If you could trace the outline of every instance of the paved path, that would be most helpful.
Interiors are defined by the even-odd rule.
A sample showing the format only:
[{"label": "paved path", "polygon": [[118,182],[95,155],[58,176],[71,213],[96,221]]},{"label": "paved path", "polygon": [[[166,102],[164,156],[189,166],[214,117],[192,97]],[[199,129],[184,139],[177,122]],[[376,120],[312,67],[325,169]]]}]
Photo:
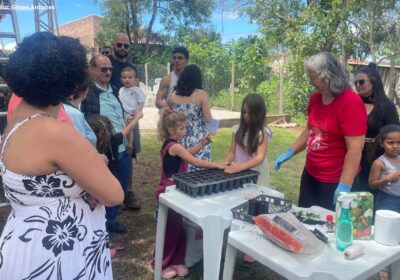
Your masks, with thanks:
[{"label": "paved path", "polygon": [[[158,109],[154,107],[145,107],[143,112],[144,116],[139,122],[140,126],[140,130],[147,131],[156,131],[157,129],[157,124],[159,117],[158,113]],[[239,121],[240,116],[240,112],[236,112],[220,109],[213,109],[212,107],[211,111],[213,118],[223,121],[224,120],[228,120],[237,119],[236,123],[240,122]]]}]

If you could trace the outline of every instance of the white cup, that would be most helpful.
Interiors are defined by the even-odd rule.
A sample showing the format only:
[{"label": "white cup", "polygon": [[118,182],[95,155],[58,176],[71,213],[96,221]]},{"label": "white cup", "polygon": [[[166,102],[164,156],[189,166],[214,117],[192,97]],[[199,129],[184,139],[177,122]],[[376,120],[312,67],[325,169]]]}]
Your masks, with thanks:
[{"label": "white cup", "polygon": [[396,212],[388,210],[379,210],[375,213],[374,236],[374,240],[379,243],[385,245],[390,246],[394,246],[399,245],[400,241],[400,214]]}]

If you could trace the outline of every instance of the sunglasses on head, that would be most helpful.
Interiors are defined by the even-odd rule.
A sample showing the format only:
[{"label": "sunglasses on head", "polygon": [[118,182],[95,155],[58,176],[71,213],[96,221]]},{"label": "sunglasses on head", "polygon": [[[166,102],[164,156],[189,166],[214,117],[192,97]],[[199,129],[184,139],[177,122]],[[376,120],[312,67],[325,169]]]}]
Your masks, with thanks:
[{"label": "sunglasses on head", "polygon": [[354,81],[354,85],[357,86],[358,85],[363,86],[364,85],[366,81],[370,81],[365,79],[362,79]]},{"label": "sunglasses on head", "polygon": [[106,74],[108,71],[111,72],[113,71],[113,67],[103,67],[99,68],[102,73]]},{"label": "sunglasses on head", "polygon": [[116,46],[119,48],[129,49],[130,47],[130,45],[128,44],[117,43]]}]

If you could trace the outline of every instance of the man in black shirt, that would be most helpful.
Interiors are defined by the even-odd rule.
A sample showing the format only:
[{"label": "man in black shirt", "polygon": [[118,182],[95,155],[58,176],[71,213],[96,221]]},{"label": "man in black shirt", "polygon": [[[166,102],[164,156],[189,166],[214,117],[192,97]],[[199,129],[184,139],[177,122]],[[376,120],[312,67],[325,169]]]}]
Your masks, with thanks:
[{"label": "man in black shirt", "polygon": [[[114,39],[112,44],[113,50],[113,54],[109,57],[111,61],[113,68],[112,74],[110,82],[113,85],[119,90],[123,85],[120,79],[121,77],[121,69],[128,67],[133,68],[137,75],[137,70],[134,65],[128,62],[127,60],[130,48],[130,43],[129,38],[126,34],[122,33],[117,33]],[[140,206],[137,201],[133,192],[132,186],[132,182],[131,182],[126,197],[125,195],[124,203],[127,208],[135,210],[140,209]],[[132,155],[135,159],[137,153],[140,153],[141,149],[140,139],[139,122],[134,129],[134,144],[133,151],[129,151]],[[139,80],[137,80],[136,86],[139,86]],[[132,181],[132,173],[131,175],[131,179]]]}]

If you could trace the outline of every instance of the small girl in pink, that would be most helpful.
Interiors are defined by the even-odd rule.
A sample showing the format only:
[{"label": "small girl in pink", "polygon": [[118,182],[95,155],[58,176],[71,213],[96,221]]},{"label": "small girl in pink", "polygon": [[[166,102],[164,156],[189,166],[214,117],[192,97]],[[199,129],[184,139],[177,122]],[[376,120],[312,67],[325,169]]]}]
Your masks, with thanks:
[{"label": "small girl in pink", "polygon": [[[184,148],[178,141],[182,140],[186,134],[187,118],[185,114],[179,111],[173,111],[168,108],[160,110],[160,118],[158,124],[159,139],[164,142],[160,152],[161,160],[161,179],[155,193],[158,200],[160,194],[164,193],[167,187],[175,184],[172,175],[183,172],[187,172],[188,163],[197,167],[204,168],[217,168],[222,169],[225,167],[221,162],[220,164],[199,159],[193,156],[205,146],[211,142],[209,137],[202,138],[200,143],[189,149]],[[186,245],[186,235],[183,227],[182,216],[169,208],[168,212],[166,229],[165,234],[165,242],[162,265],[163,270],[162,273],[163,278],[169,279],[178,276],[182,277],[188,275],[188,269],[183,265],[184,261]],[[154,254],[151,263],[153,269],[155,262]]]},{"label": "small girl in pink", "polygon": [[260,172],[257,183],[260,185],[269,186],[268,164],[266,155],[268,142],[272,136],[271,130],[265,126],[266,110],[265,102],[261,96],[257,94],[249,94],[243,101],[241,109],[240,124],[232,127],[233,131],[230,149],[223,162],[227,165],[224,172],[233,173],[248,169],[253,169]]}]

